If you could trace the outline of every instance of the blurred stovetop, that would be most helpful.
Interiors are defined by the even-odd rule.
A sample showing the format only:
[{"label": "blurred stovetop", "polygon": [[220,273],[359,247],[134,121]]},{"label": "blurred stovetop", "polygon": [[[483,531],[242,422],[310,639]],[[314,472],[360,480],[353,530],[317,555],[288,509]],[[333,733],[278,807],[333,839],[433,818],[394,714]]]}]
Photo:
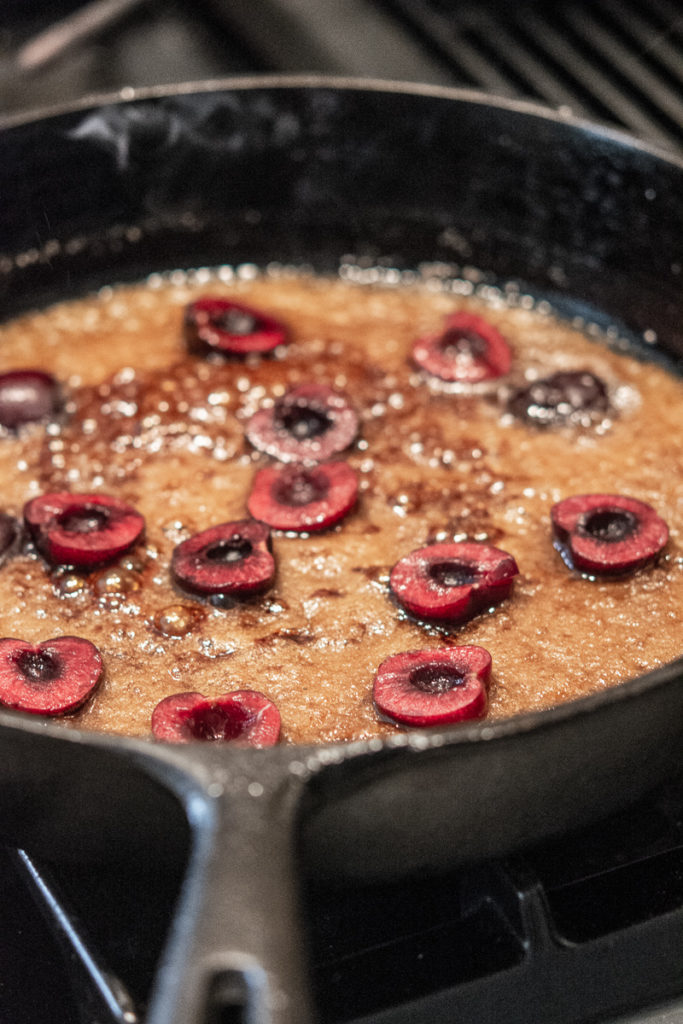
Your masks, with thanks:
[{"label": "blurred stovetop", "polygon": [[315,72],[473,87],[500,96],[528,98],[602,122],[623,127],[646,139],[674,149],[683,146],[683,18],[674,0],[522,0],[518,3],[435,0],[89,0],[4,0],[0,21],[0,110],[13,111],[74,100],[90,93],[259,72]]}]

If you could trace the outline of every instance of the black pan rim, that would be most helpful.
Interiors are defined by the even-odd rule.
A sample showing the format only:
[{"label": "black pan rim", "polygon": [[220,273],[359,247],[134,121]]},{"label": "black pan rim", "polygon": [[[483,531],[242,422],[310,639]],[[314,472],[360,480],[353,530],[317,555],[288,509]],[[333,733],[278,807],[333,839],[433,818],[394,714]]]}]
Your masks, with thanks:
[{"label": "black pan rim", "polygon": [[[286,760],[293,763],[303,761],[312,770],[360,756],[376,755],[406,749],[414,753],[469,744],[489,744],[530,733],[537,735],[562,727],[567,721],[584,719],[618,704],[640,699],[651,690],[680,685],[683,681],[683,656],[642,675],[593,694],[544,709],[497,720],[488,720],[442,729],[417,729],[398,731],[393,736],[323,744],[282,744],[263,750],[221,747],[221,757]],[[147,738],[69,727],[23,712],[0,708],[0,734],[26,733],[117,753],[128,753],[147,761],[191,761],[196,753],[207,747],[199,742],[179,745],[163,743]]]},{"label": "black pan rim", "polygon": [[125,86],[117,91],[89,94],[75,101],[37,107],[14,114],[0,115],[0,131],[98,107],[177,97],[186,95],[230,91],[254,91],[258,89],[303,90],[313,91],[330,89],[339,91],[385,93],[456,101],[492,107],[542,119],[603,137],[671,163],[683,170],[683,155],[651,142],[640,139],[624,130],[574,115],[570,109],[551,107],[534,101],[498,96],[479,90],[397,80],[314,74],[254,74],[189,81],[167,85],[138,87]]},{"label": "black pan rim", "polygon": [[[683,156],[614,128],[577,117],[563,109],[555,109],[529,101],[498,97],[476,90],[398,81],[308,74],[294,75],[269,74],[230,77],[143,88],[125,87],[117,92],[89,95],[77,101],[38,108],[0,118],[0,132],[100,107],[218,92],[270,90],[330,90],[412,96],[483,106],[516,113],[594,135],[669,164],[683,172]],[[436,730],[417,729],[399,732],[389,737],[319,745],[288,745],[275,748],[281,758],[283,750],[294,760],[304,757],[315,760],[322,750],[321,762],[408,748],[417,751],[474,743],[488,743],[520,734],[553,730],[569,719],[580,718],[615,704],[639,698],[648,691],[683,682],[683,656],[642,675],[590,695],[545,709],[503,719]],[[92,730],[67,728],[52,721],[7,709],[0,709],[0,732],[26,732],[79,744],[86,742],[100,749],[134,753],[145,758],[169,751],[169,746],[145,738],[102,733]],[[272,757],[273,750],[248,751],[254,757]],[[197,750],[200,744],[189,744],[188,750]]]}]

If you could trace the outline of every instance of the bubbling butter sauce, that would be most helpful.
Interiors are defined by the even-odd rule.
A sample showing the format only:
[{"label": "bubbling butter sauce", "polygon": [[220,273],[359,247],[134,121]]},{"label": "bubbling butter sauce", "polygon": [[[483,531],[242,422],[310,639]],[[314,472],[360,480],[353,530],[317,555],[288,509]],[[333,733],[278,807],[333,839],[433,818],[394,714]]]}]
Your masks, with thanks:
[{"label": "bubbling butter sauce", "polygon": [[[101,650],[106,672],[97,692],[79,712],[62,720],[68,726],[149,737],[151,712],[162,698],[179,691],[198,691],[211,698],[244,687],[260,690],[280,708],[283,742],[333,742],[389,735],[398,727],[379,719],[372,702],[372,680],[380,662],[395,653],[454,644],[481,644],[494,659],[488,715],[491,720],[543,708],[610,687],[680,656],[683,643],[683,382],[665,369],[619,350],[618,332],[556,319],[549,305],[509,289],[479,288],[444,274],[408,275],[348,267],[339,278],[320,278],[282,266],[261,273],[251,266],[154,275],[139,286],[103,288],[98,294],[26,315],[0,327],[0,370],[40,367],[63,381],[67,407],[58,422],[31,425],[0,438],[3,510],[20,518],[25,502],[49,490],[116,494],[146,517],[145,541],[113,564],[85,574],[50,567],[28,547],[0,567],[1,634],[35,643],[63,634],[89,639]],[[359,440],[343,455],[360,479],[358,506],[331,531],[302,537],[273,532],[276,582],[260,597],[214,605],[179,592],[168,569],[174,546],[200,530],[244,517],[252,477],[271,460],[244,439],[247,418],[297,384],[312,381],[346,393],[360,416]],[[387,579],[397,559],[427,543],[468,539],[495,545],[514,555],[521,573],[508,600],[457,628],[437,629],[409,619],[390,597]],[[570,495],[596,492],[628,494],[652,505],[670,526],[670,541],[657,563],[625,579],[590,579],[570,570],[552,545],[550,507]],[[479,313],[498,328],[512,348],[512,370],[503,380],[468,388],[443,385],[415,367],[410,354],[415,337],[440,331],[454,309]],[[230,297],[268,313],[288,325],[290,342],[272,356],[223,361],[187,354],[182,331],[184,307],[203,293]],[[538,429],[505,413],[505,397],[512,388],[565,369],[589,370],[607,384],[611,408],[589,428]]]}]

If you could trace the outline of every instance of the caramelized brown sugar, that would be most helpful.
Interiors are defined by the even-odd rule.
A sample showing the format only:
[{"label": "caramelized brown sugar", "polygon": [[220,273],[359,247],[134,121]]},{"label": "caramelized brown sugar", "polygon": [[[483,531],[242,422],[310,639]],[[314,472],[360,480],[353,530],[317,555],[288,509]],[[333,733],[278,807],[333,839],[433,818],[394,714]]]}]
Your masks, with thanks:
[{"label": "caramelized brown sugar", "polygon": [[[146,540],[113,566],[81,575],[51,568],[28,547],[0,567],[2,635],[37,642],[62,634],[86,637],[102,651],[105,678],[89,703],[65,724],[148,737],[153,707],[172,692],[197,691],[209,697],[248,687],[263,692],[281,711],[284,741],[326,742],[386,735],[397,728],[379,720],[372,703],[372,680],[381,661],[398,652],[455,644],[478,644],[494,659],[488,717],[499,718],[549,706],[609,687],[678,657],[683,646],[683,383],[663,369],[635,359],[553,316],[546,306],[488,290],[482,299],[441,281],[364,285],[285,272],[266,274],[222,272],[156,276],[140,287],[117,288],[20,318],[0,329],[0,370],[33,367],[53,372],[65,385],[68,405],[59,421],[0,437],[3,509],[19,517],[26,501],[50,490],[118,495],[146,517]],[[170,581],[172,548],[194,533],[244,516],[253,474],[273,460],[251,448],[243,435],[249,415],[296,385],[310,380],[347,393],[360,417],[360,437],[341,457],[359,473],[359,504],[334,530],[302,537],[273,532],[276,582],[264,595],[218,607],[183,594]],[[431,541],[483,540],[513,554],[521,571],[510,597],[495,609],[449,631],[409,620],[388,594],[389,572],[399,558]],[[670,526],[670,541],[657,563],[625,579],[588,579],[570,570],[552,545],[550,507],[569,495],[596,492],[629,494],[652,505]],[[414,338],[441,330],[445,316],[460,309],[482,314],[501,331],[512,349],[512,370],[504,379],[465,390],[443,385],[418,369],[410,359]],[[222,360],[187,354],[182,331],[184,307],[204,293],[233,297],[285,322],[290,342],[273,357]],[[589,427],[540,430],[505,414],[505,396],[515,385],[565,369],[588,369],[607,383],[611,411]]]}]

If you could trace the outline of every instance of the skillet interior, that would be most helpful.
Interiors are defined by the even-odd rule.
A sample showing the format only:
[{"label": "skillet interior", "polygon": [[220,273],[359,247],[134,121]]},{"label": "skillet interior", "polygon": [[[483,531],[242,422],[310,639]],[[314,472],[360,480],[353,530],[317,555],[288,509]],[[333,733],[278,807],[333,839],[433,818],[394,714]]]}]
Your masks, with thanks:
[{"label": "skillet interior", "polygon": [[[0,293],[6,315],[118,281],[136,281],[152,270],[233,262],[304,261],[319,271],[334,271],[345,252],[402,268],[436,260],[479,268],[568,304],[582,303],[639,335],[647,330],[676,362],[683,358],[680,306],[681,164],[619,136],[524,107],[448,91],[342,83],[262,81],[141,97],[125,104],[107,102],[8,127],[0,136]],[[594,698],[507,723],[329,750],[285,749],[245,756],[214,750],[166,751],[133,741],[62,734],[57,727],[1,716],[6,772],[0,790],[0,812],[8,838],[26,844],[52,842],[57,855],[99,858],[110,845],[144,848],[145,837],[128,828],[132,816],[163,837],[187,812],[195,835],[214,813],[205,799],[210,785],[231,789],[230,826],[240,828],[242,810],[252,824],[276,813],[291,780],[305,783],[303,842],[311,869],[329,878],[394,875],[491,855],[607,813],[679,766],[683,725],[683,668],[678,664]],[[247,795],[253,782],[267,798],[256,807]]]}]

